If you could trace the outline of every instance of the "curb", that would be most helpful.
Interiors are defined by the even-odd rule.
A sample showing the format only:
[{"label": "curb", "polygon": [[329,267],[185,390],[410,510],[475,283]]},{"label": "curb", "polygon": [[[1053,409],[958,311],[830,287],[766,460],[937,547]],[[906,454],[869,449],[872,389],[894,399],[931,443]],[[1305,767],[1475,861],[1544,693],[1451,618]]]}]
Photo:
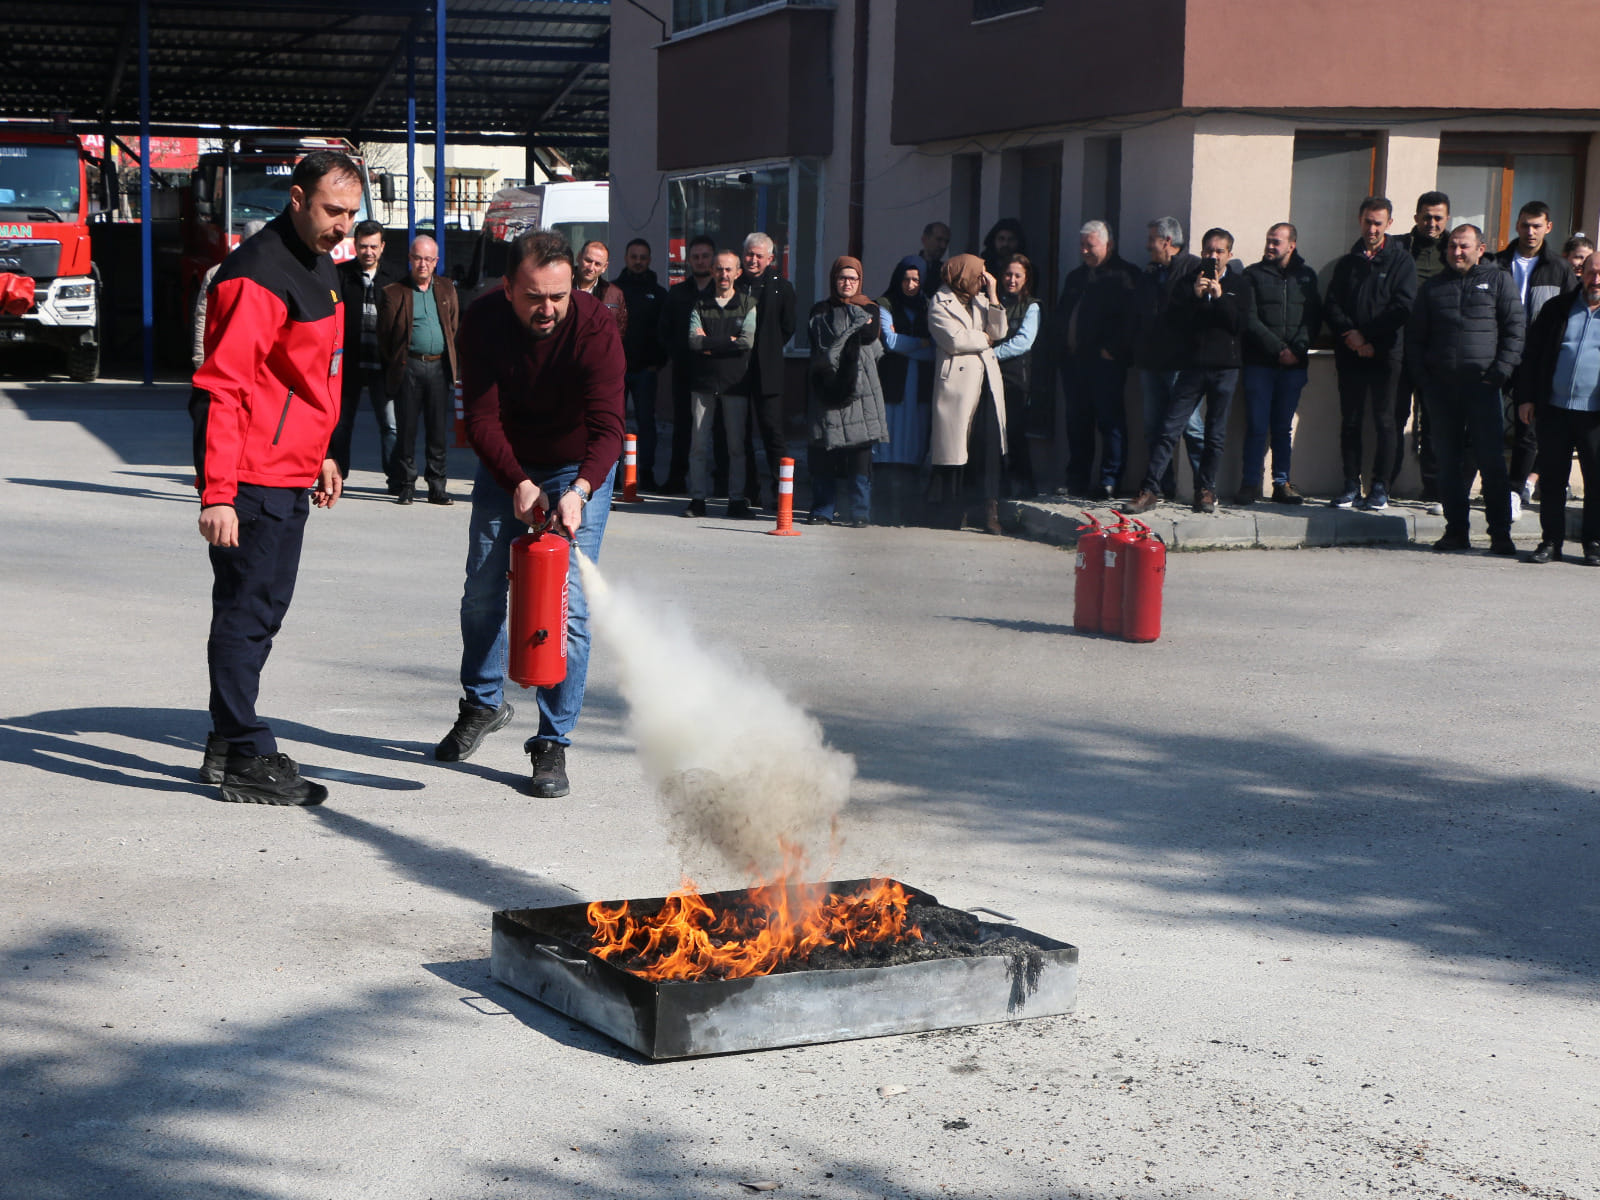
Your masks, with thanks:
[{"label": "curb", "polygon": [[[1382,513],[1330,508],[1325,502],[1311,501],[1295,507],[1262,502],[1247,508],[1222,507],[1210,514],[1196,513],[1177,503],[1164,504],[1142,517],[1172,550],[1235,549],[1280,549],[1349,546],[1353,547],[1427,545],[1445,533],[1445,518],[1431,515],[1414,502],[1394,502]],[[1116,520],[1118,510],[1106,505],[1013,500],[1000,503],[1003,523],[1016,535],[1056,545],[1075,545],[1082,512],[1088,510],[1104,522]],[[1536,544],[1539,532],[1535,505],[1512,528],[1513,537]],[[1569,506],[1566,514],[1567,542],[1578,542],[1582,512]],[[1486,539],[1487,529],[1481,509],[1471,510],[1470,533],[1476,539]]]}]

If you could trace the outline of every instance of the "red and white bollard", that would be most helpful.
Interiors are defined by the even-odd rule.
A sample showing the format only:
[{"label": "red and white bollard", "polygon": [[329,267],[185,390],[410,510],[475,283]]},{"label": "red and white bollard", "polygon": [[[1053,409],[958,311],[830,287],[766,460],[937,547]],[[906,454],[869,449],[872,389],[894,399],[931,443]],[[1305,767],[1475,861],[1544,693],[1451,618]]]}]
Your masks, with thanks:
[{"label": "red and white bollard", "polygon": [[774,529],[767,531],[770,535],[783,536],[800,536],[800,531],[793,528],[793,502],[795,461],[791,458],[781,458],[779,465],[777,487],[777,523]]},{"label": "red and white bollard", "polygon": [[622,503],[637,503],[639,499],[637,488],[637,437],[633,434],[625,434],[624,441],[623,468],[623,485]]}]

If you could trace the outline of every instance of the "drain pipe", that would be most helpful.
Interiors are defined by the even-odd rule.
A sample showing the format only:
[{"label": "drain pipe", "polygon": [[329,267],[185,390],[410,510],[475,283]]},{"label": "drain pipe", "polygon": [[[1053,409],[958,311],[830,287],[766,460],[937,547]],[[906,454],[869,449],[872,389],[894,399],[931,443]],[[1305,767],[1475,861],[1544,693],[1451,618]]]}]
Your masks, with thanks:
[{"label": "drain pipe", "polygon": [[847,241],[849,255],[861,260],[863,253],[867,79],[870,0],[854,0],[854,14],[849,165]]}]

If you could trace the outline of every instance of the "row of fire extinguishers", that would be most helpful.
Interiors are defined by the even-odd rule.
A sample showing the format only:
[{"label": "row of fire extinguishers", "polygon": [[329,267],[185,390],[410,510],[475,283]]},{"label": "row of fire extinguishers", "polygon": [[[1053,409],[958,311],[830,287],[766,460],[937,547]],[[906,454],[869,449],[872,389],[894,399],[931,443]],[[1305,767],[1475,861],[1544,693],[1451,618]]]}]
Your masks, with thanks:
[{"label": "row of fire extinguishers", "polygon": [[1116,526],[1107,530],[1092,514],[1084,512],[1085,524],[1078,527],[1075,585],[1074,627],[1077,631],[1118,636],[1129,642],[1154,642],[1161,632],[1162,596],[1167,553],[1164,542],[1144,523],[1119,514]]}]

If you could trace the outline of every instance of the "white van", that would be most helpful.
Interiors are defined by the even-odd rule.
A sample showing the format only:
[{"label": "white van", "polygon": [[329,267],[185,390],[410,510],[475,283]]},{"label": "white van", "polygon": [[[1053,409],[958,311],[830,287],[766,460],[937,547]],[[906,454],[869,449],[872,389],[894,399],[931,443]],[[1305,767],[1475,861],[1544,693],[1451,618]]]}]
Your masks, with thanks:
[{"label": "white van", "polygon": [[469,303],[498,283],[504,274],[510,242],[530,229],[542,228],[562,233],[571,243],[575,257],[581,246],[590,241],[609,241],[609,183],[603,181],[554,183],[497,191],[484,215],[484,221],[465,279],[460,283],[464,303]]}]

